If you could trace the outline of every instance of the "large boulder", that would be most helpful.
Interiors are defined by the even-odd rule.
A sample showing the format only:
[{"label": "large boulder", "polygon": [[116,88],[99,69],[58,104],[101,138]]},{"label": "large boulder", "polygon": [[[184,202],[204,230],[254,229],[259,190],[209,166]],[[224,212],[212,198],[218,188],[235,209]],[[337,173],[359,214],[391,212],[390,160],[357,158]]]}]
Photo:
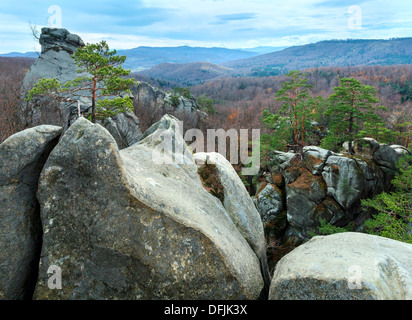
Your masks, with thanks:
[{"label": "large boulder", "polygon": [[[35,299],[257,299],[260,295],[264,285],[258,257],[221,201],[203,187],[195,162],[183,139],[178,133],[181,129],[177,119],[166,116],[143,136],[139,143],[120,151],[113,138],[105,128],[81,118],[71,126],[51,154],[41,174],[38,194],[44,233],[39,275],[35,293]],[[60,267],[62,272],[62,290],[51,290],[48,286],[48,269],[52,266]],[[174,141],[173,149],[163,145],[163,141]]]},{"label": "large boulder", "polygon": [[364,189],[365,181],[362,171],[357,163],[357,161],[349,157],[335,156],[330,156],[327,160],[324,168],[322,174],[324,181],[326,182],[328,195],[334,198],[343,208],[348,209],[352,207],[361,197]]},{"label": "large boulder", "polygon": [[318,216],[316,215],[318,206],[326,197],[326,185],[322,178],[322,177],[314,175],[305,168],[300,168],[300,176],[294,181],[286,186],[286,204],[288,209],[287,214],[287,218],[290,225],[296,229],[300,230],[307,240],[310,236],[309,233],[311,229],[318,225]]},{"label": "large boulder", "polygon": [[266,283],[269,287],[270,279],[267,263],[266,252],[266,245],[264,231],[262,221],[259,213],[239,176],[226,158],[220,154],[215,152],[209,153],[198,153],[194,154],[194,159],[198,165],[199,170],[207,166],[212,166],[216,174],[215,178],[222,187],[223,195],[223,199],[222,203],[228,215],[259,258],[263,275]]},{"label": "large boulder", "polygon": [[116,141],[118,145],[119,149],[124,149],[129,147],[133,145],[139,141],[142,135],[139,126],[140,122],[136,115],[132,112],[124,112],[126,113],[121,113],[113,117],[110,117],[101,121],[101,123],[110,133]]},{"label": "large boulder", "polygon": [[276,220],[282,213],[285,207],[282,190],[274,184],[269,183],[265,183],[258,191],[256,195],[255,201],[257,209],[261,216],[263,223],[265,223]]},{"label": "large boulder", "polygon": [[145,82],[140,82],[138,86],[133,88],[133,93],[138,104],[143,106],[148,109],[163,109],[164,112],[182,111],[193,112],[197,112],[201,113],[199,106],[194,98],[190,99],[179,94],[169,93],[162,90],[158,88],[154,87],[149,84]]},{"label": "large boulder", "polygon": [[137,103],[144,107],[148,109],[155,109],[164,106],[164,99],[168,93],[158,88],[154,87],[149,84],[145,82],[140,82],[138,86],[133,89],[133,94]]},{"label": "large boulder", "polygon": [[374,299],[379,300],[412,300],[412,245],[386,238],[359,233],[341,233],[328,236],[315,237],[283,257],[276,266],[271,284],[269,299],[276,300],[368,300]]},{"label": "large boulder", "polygon": [[40,255],[41,235],[40,210],[36,195],[40,173],[51,151],[57,143],[62,131],[62,127],[48,126],[39,126],[34,128],[28,129],[11,136],[0,145],[0,272],[0,299],[12,300],[17,299],[30,299],[34,289],[35,280],[37,276],[38,260]]},{"label": "large boulder", "polygon": [[394,170],[396,169],[396,165],[400,157],[400,156],[396,151],[394,148],[392,148],[386,144],[380,144],[380,147],[375,152],[373,156],[373,158],[378,165]]}]

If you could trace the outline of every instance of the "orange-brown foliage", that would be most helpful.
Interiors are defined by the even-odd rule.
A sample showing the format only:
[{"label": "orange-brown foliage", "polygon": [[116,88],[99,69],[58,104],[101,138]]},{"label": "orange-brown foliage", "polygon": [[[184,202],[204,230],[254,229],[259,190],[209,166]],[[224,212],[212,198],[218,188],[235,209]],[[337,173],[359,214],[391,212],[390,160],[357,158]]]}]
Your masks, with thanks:
[{"label": "orange-brown foliage", "polygon": [[23,79],[34,59],[16,58],[0,58],[0,143],[13,134],[23,129],[24,129],[24,124],[19,121],[18,114],[20,103],[20,91]]}]

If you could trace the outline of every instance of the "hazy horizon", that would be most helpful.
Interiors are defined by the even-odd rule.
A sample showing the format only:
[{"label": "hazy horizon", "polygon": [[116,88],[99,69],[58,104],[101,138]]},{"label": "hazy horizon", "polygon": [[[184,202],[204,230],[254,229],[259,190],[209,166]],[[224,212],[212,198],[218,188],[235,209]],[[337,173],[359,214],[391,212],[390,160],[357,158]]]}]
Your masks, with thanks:
[{"label": "hazy horizon", "polygon": [[237,0],[176,0],[172,2],[163,0],[113,1],[106,0],[83,2],[76,0],[70,2],[41,0],[34,3],[26,0],[20,1],[18,6],[10,0],[2,0],[0,6],[0,53],[40,51],[40,47],[37,40],[32,36],[30,26],[35,26],[39,30],[45,26],[62,27],[80,36],[86,42],[97,42],[105,39],[113,49],[130,49],[142,46],[153,47],[176,47],[180,46],[239,49],[245,49],[263,46],[278,47],[286,47],[336,39],[384,39],[406,37],[412,36],[412,5],[409,0],[397,1],[380,0],[376,1],[361,0],[357,1],[317,0],[292,0],[287,3],[270,0],[251,1]]}]

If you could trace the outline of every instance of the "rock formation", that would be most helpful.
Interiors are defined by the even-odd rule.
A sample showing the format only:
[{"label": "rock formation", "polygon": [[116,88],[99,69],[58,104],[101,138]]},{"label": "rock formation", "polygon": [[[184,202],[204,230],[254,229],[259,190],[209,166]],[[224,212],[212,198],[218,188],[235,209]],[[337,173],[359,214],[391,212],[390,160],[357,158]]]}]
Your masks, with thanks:
[{"label": "rock formation", "polygon": [[132,88],[132,92],[135,98],[136,103],[142,107],[149,110],[160,110],[164,114],[172,114],[182,112],[189,114],[194,117],[193,121],[196,124],[207,116],[201,109],[194,98],[190,99],[177,94],[168,93],[158,88],[153,87],[149,84],[141,81],[137,87]]},{"label": "rock formation", "polygon": [[269,299],[276,300],[392,300],[412,300],[412,245],[386,238],[359,233],[347,232],[328,236],[317,236],[294,250],[282,258],[276,266],[271,285]]},{"label": "rock formation", "polygon": [[[239,177],[229,174],[222,180],[227,201],[223,203],[204,188],[201,182],[196,164],[182,137],[176,133],[180,131],[177,119],[166,116],[147,132],[137,144],[120,151],[110,133],[98,124],[93,125],[83,118],[78,119],[66,132],[51,154],[41,174],[38,193],[44,232],[39,274],[34,299],[257,299],[260,295],[264,285],[259,258],[264,245],[263,230],[258,224],[259,218],[257,211],[249,204],[243,208],[244,200],[233,196],[243,191],[226,189],[241,184]],[[175,147],[173,151],[161,154],[168,163],[159,164],[153,161],[153,151],[161,145],[163,134],[170,134]],[[54,265],[60,267],[64,275],[61,290],[49,290],[47,269]],[[177,152],[182,145],[182,153]]]},{"label": "rock formation", "polygon": [[0,300],[5,299],[10,300],[31,298],[37,276],[38,264],[40,255],[41,237],[40,208],[36,196],[40,173],[51,151],[57,143],[62,131],[62,127],[48,126],[44,125],[22,131],[10,137],[0,145],[0,272]]},{"label": "rock formation", "polygon": [[[32,66],[26,75],[23,83],[22,96],[24,98],[28,92],[40,78],[54,78],[63,83],[70,81],[83,74],[77,73],[78,67],[71,55],[80,47],[84,46],[84,43],[79,36],[69,33],[66,29],[54,28],[42,28],[42,33],[39,40],[41,45],[42,53]],[[46,98],[41,98],[30,102],[23,102],[21,114],[21,121],[27,126],[33,126],[41,124],[50,124],[62,126],[66,130],[78,117],[77,105],[73,104],[58,103]],[[107,119],[101,122],[114,136],[120,148],[127,147],[138,141],[141,135],[138,125],[140,120],[131,112]],[[80,101],[80,108],[82,112],[87,112],[91,106],[91,100],[86,97],[76,97],[71,97]]]},{"label": "rock formation", "polygon": [[[239,177],[228,161],[218,153],[192,154],[183,139],[181,124],[176,118],[166,115],[142,135],[139,141],[130,147],[120,150],[112,134],[102,126],[80,117],[64,134],[61,127],[43,125],[23,131],[10,137],[0,146],[0,299],[215,299],[256,299],[268,296],[273,299],[412,299],[412,245],[380,237],[351,232],[322,237],[305,238],[322,217],[334,225],[354,218],[359,198],[386,188],[385,181],[393,172],[395,156],[405,154],[368,140],[365,145],[360,141],[355,149],[362,153],[362,157],[340,155],[315,147],[306,147],[302,167],[294,154],[274,152],[272,171],[261,185],[255,201],[259,210],[267,210],[265,223],[287,226],[286,236],[306,242],[282,258],[277,264],[271,282],[265,255],[266,246],[261,218]],[[61,276],[61,287],[53,288],[57,281],[58,269]],[[345,177],[348,181],[347,192],[340,188]]]},{"label": "rock formation", "polygon": [[58,28],[43,28],[42,33],[39,40],[42,48],[42,54],[49,50],[53,50],[58,51],[63,50],[70,54],[74,53],[78,47],[81,47],[85,45],[82,39],[77,35],[69,33],[66,29]]},{"label": "rock formation", "polygon": [[379,143],[375,140],[368,138],[354,141],[355,154],[351,156],[347,154],[337,154],[321,148],[312,146],[304,147],[304,157],[302,162],[294,153],[272,152],[270,168],[270,172],[264,176],[264,181],[258,187],[258,191],[254,200],[264,223],[283,229],[285,240],[290,240],[296,243],[304,242],[310,239],[313,233],[320,224],[321,219],[341,228],[351,222],[355,230],[360,230],[366,214],[360,204],[360,200],[373,196],[384,191],[388,191],[391,186],[391,181],[396,173],[396,163],[405,150]]}]

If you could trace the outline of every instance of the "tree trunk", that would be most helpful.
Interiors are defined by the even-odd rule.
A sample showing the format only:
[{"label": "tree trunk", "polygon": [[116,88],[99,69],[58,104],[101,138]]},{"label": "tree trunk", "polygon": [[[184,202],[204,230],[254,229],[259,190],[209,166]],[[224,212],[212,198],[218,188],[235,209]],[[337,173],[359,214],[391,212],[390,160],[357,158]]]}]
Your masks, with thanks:
[{"label": "tree trunk", "polygon": [[294,88],[294,100],[293,104],[294,122],[294,143],[296,146],[296,150],[294,151],[298,152],[299,150],[299,146],[298,129],[298,125],[297,106],[297,99],[298,95],[297,88]]},{"label": "tree trunk", "polygon": [[95,101],[93,98],[92,103],[92,113],[91,122],[94,123],[96,122],[96,112]]},{"label": "tree trunk", "polygon": [[352,134],[353,128],[354,117],[355,99],[355,93],[352,89],[351,94],[352,95],[351,102],[351,110],[349,120],[349,126],[348,131],[349,129],[348,136],[349,136],[348,149],[349,154],[353,154],[352,140],[353,138]]},{"label": "tree trunk", "polygon": [[95,123],[96,121],[96,98],[97,80],[95,79],[93,79],[93,83],[92,98],[92,118],[91,116],[92,123]]},{"label": "tree trunk", "polygon": [[349,120],[349,135],[348,150],[349,154],[353,154],[354,153],[353,150],[352,142],[353,136],[352,138],[353,123],[354,119],[353,118],[353,112],[351,112]]}]

